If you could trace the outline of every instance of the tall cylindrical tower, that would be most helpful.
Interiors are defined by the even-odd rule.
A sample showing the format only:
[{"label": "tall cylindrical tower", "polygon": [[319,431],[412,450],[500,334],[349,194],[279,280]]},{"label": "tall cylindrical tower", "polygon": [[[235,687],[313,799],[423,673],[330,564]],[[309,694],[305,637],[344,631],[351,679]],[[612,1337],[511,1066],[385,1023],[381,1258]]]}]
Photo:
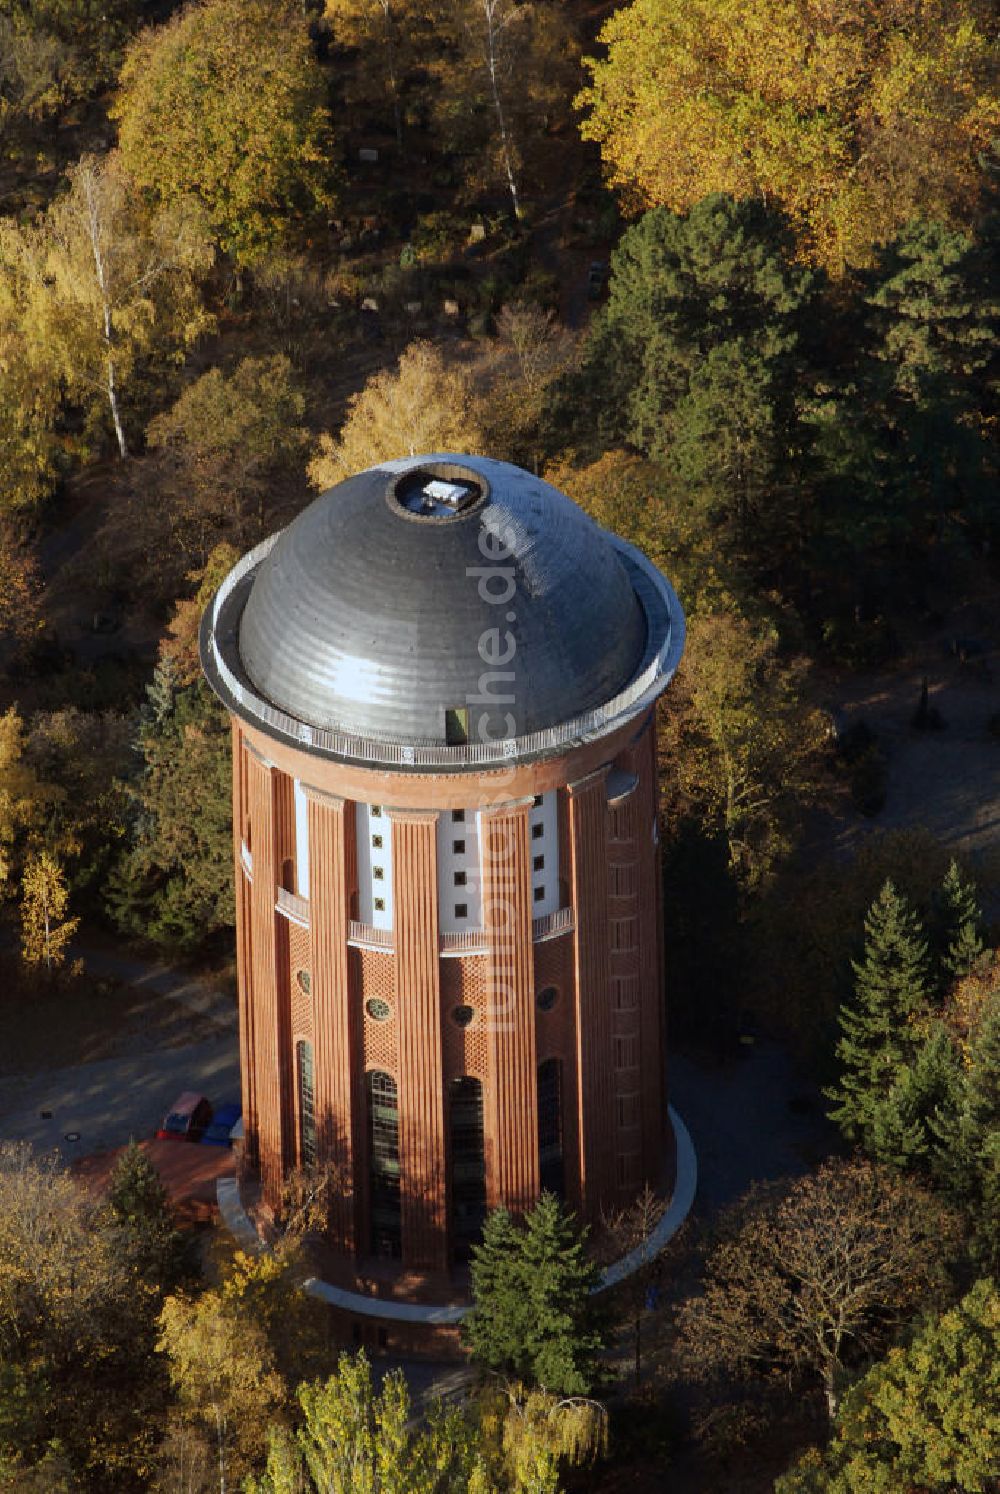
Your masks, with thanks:
[{"label": "tall cylindrical tower", "polygon": [[598,528],[564,495],[519,468],[473,456],[429,456],[388,463],[341,482],[234,567],[202,621],[204,673],[232,715],[240,1033],[246,1155],[271,1203],[292,1166],[332,1160],[347,1181],[334,1206],[329,1239],[347,1278],[375,1258],[396,1262],[414,1292],[447,1281],[477,1238],[486,1209],[501,1203],[522,1211],[550,1187],[588,1220],[669,1175],[673,1143],[667,1118],[654,707],[683,650],[683,616],[672,588],[638,550]]}]

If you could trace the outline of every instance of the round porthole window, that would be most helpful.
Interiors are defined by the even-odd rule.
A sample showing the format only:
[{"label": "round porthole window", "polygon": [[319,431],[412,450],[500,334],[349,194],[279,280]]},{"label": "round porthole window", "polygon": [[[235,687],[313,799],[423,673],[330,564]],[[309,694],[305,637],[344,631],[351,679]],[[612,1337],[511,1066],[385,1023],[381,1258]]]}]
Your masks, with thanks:
[{"label": "round porthole window", "polygon": [[300,990],[307,996],[311,995],[311,977],[309,971],[300,968],[295,975],[296,982]]},{"label": "round porthole window", "polygon": [[471,1005],[464,1004],[456,1007],[452,1010],[452,1019],[456,1025],[462,1028],[468,1027],[472,1022],[475,1016],[475,1010]]},{"label": "round porthole window", "polygon": [[555,987],[551,986],[547,986],[538,992],[536,999],[538,1010],[542,1012],[548,1012],[552,1010],[556,1003],[558,998],[558,993]]},{"label": "round porthole window", "polygon": [[391,1011],[390,1004],[381,998],[371,998],[366,1002],[365,1009],[371,1019],[378,1022],[386,1021],[390,1017]]}]

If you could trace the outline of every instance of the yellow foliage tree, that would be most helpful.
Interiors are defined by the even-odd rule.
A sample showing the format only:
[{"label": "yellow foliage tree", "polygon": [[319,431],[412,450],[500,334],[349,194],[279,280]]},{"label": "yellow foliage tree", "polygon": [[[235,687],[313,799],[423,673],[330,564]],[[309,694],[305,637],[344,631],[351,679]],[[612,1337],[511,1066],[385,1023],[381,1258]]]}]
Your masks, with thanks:
[{"label": "yellow foliage tree", "polygon": [[608,57],[587,60],[593,81],[576,102],[587,111],[582,134],[601,145],[608,176],[634,210],[660,205],[682,212],[712,191],[778,202],[796,225],[805,253],[839,272],[847,263],[865,263],[873,250],[917,214],[965,222],[982,186],[979,158],[1000,124],[997,43],[989,0],[848,0],[832,5],[806,0],[635,0],[612,15],[600,35]]},{"label": "yellow foliage tree", "polygon": [[692,811],[725,834],[731,868],[744,888],[753,887],[766,879],[778,858],[790,849],[800,824],[801,807],[819,796],[818,776],[826,726],[805,695],[805,661],[783,658],[774,626],[745,618],[735,609],[696,615],[689,624],[685,656],[662,718],[665,807],[668,818],[679,818]]},{"label": "yellow foliage tree", "polygon": [[482,448],[482,422],[470,372],[462,365],[447,360],[437,348],[426,342],[414,342],[402,353],[396,371],[381,370],[349,402],[347,417],[337,439],[325,434],[320,438],[319,450],[308,467],[313,485],[322,490],[378,462],[423,453],[476,451]]},{"label": "yellow foliage tree", "polygon": [[68,944],[79,925],[79,918],[66,918],[69,898],[64,871],[56,857],[47,849],[29,854],[22,878],[21,922],[22,926],[22,957],[26,965],[34,967],[44,965],[49,975],[65,961]]},{"label": "yellow foliage tree", "polygon": [[0,515],[0,634],[17,644],[24,644],[36,634],[41,625],[38,598],[41,584],[34,552],[10,516]]},{"label": "yellow foliage tree", "polygon": [[69,187],[36,227],[0,226],[0,270],[6,271],[29,362],[60,382],[72,399],[109,415],[121,456],[128,454],[121,399],[144,356],[155,348],[169,356],[190,345],[212,323],[200,296],[200,279],[213,260],[202,217],[190,198],[150,214],[137,188],[124,173],[116,155],[103,158],[83,157],[68,172]]},{"label": "yellow foliage tree", "polygon": [[283,1407],[285,1389],[262,1328],[238,1312],[219,1292],[210,1290],[193,1299],[180,1295],[166,1299],[160,1317],[159,1351],[167,1356],[169,1375],[186,1419],[205,1429],[213,1442],[220,1490],[238,1486],[238,1479],[262,1455],[268,1418]]},{"label": "yellow foliage tree", "polygon": [[52,786],[42,783],[34,769],[25,758],[24,727],[16,709],[12,706],[0,719],[0,894],[10,881],[15,861],[15,851],[20,837],[39,821],[41,813],[61,795]]},{"label": "yellow foliage tree", "polygon": [[114,111],[119,123],[120,150],[129,171],[142,188],[167,205],[193,194],[203,205],[222,246],[242,264],[255,262],[281,246],[332,206],[332,145],[326,81],[313,53],[302,5],[286,0],[209,0],[185,7],[163,26],[146,28],[130,46],[121,74],[121,87]]}]

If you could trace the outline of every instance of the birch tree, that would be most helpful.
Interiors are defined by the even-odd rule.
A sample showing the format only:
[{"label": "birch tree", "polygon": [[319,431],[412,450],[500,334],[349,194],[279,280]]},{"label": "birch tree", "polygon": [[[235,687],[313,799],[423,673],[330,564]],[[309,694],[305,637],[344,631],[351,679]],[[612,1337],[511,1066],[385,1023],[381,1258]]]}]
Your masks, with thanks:
[{"label": "birch tree", "polygon": [[68,172],[68,190],[55,201],[39,225],[8,233],[3,247],[17,281],[23,334],[31,360],[56,374],[67,396],[95,415],[103,409],[113,429],[120,456],[128,455],[126,399],[135,377],[154,352],[178,359],[212,323],[200,295],[200,282],[212,262],[212,251],[200,213],[188,199],[150,213],[115,155],[103,158],[85,156]]},{"label": "birch tree", "polygon": [[478,158],[482,178],[501,183],[510,197],[515,218],[521,218],[523,207],[522,179],[529,145],[537,148],[552,116],[561,109],[568,113],[577,45],[561,9],[549,0],[460,0],[445,27],[443,39],[450,43],[436,67],[439,85],[433,101],[438,125],[457,148]]},{"label": "birch tree", "polygon": [[48,977],[65,962],[67,947],[79,925],[79,918],[66,917],[69,897],[64,870],[54,855],[46,849],[30,854],[23,873],[21,914],[22,930],[22,956],[26,965],[38,967],[44,964]]},{"label": "birch tree", "polygon": [[284,1388],[265,1337],[257,1325],[241,1316],[216,1290],[210,1290],[193,1299],[179,1294],[166,1299],[161,1314],[158,1350],[166,1356],[170,1379],[186,1419],[206,1429],[214,1446],[218,1494],[238,1489],[241,1477],[261,1454],[268,1414],[278,1413],[284,1402]]}]

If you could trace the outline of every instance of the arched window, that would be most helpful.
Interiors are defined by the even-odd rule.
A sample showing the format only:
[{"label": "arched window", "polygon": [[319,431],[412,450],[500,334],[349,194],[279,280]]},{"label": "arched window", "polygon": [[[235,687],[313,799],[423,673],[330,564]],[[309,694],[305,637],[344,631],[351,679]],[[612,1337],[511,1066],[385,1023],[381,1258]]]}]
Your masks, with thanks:
[{"label": "arched window", "polygon": [[370,1169],[370,1233],[372,1254],[396,1258],[400,1257],[402,1240],[401,1221],[398,1094],[396,1082],[389,1074],[374,1070],[367,1075],[368,1129]]},{"label": "arched window", "polygon": [[313,1051],[312,1044],[303,1040],[296,1043],[296,1059],[299,1123],[299,1152],[301,1165],[308,1166],[315,1164],[317,1155],[315,1113]]},{"label": "arched window", "polygon": [[540,1183],[541,1189],[562,1197],[564,1193],[562,1089],[561,1061],[552,1057],[539,1065],[537,1080],[537,1105]]},{"label": "arched window", "polygon": [[469,1260],[472,1245],[479,1242],[486,1211],[486,1194],[482,1084],[476,1078],[465,1077],[452,1081],[449,1088],[452,1253],[456,1263]]}]

